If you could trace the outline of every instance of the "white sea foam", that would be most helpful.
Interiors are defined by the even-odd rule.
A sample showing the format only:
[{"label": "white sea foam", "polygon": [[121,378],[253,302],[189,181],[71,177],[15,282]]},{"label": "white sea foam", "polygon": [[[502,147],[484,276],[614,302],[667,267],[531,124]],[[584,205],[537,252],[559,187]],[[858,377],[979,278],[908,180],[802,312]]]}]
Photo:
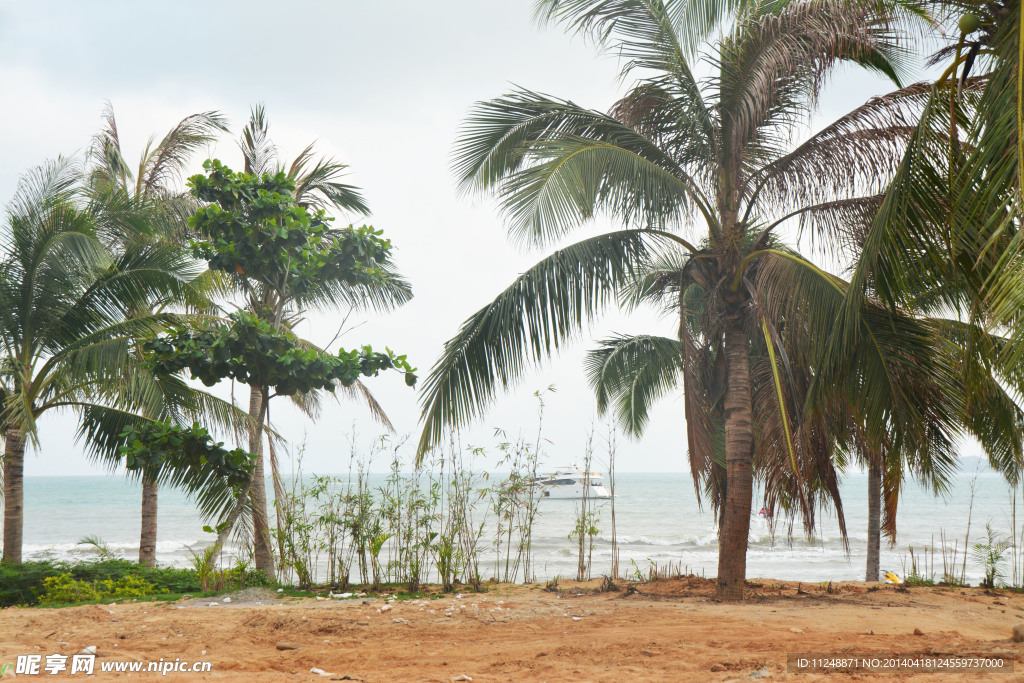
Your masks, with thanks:
[{"label": "white sea foam", "polygon": [[[645,536],[633,536],[625,535],[623,536],[618,536],[617,541],[619,545],[628,545],[637,544],[655,546],[670,546],[681,545],[687,541],[676,538],[671,539],[659,538],[653,538]],[[602,542],[611,543],[611,536],[602,535],[597,538]]]}]

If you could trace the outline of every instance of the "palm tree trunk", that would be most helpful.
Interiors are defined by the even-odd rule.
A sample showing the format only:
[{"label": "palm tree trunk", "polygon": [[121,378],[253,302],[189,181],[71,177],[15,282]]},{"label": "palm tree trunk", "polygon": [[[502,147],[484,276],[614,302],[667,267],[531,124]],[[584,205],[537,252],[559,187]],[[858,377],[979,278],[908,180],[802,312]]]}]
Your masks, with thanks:
[{"label": "palm tree trunk", "polygon": [[4,502],[3,563],[17,565],[22,563],[23,524],[23,493],[24,439],[18,428],[7,428],[3,466]]},{"label": "palm tree trunk", "polygon": [[143,566],[152,567],[156,565],[155,549],[157,537],[158,487],[156,479],[144,475],[142,481],[141,526],[139,556],[138,563]]},{"label": "palm tree trunk", "polygon": [[249,415],[257,422],[250,431],[249,450],[256,458],[250,497],[253,507],[253,522],[254,556],[256,568],[264,572],[267,577],[274,578],[275,572],[267,514],[267,508],[262,440],[261,418],[264,413],[261,409],[264,399],[262,387],[250,386]]},{"label": "palm tree trunk", "polygon": [[284,547],[284,536],[279,532],[285,528],[285,514],[282,506],[285,498],[285,494],[279,472],[277,456],[272,440],[268,434],[267,445],[268,454],[271,467],[271,476],[274,494],[275,513],[276,527],[279,531],[277,534],[278,557],[283,558],[285,554]]},{"label": "palm tree trunk", "polygon": [[866,573],[865,580],[869,582],[879,581],[880,575],[880,519],[881,497],[881,465],[880,454],[875,454],[869,458],[868,471],[868,532]]},{"label": "palm tree trunk", "polygon": [[725,350],[727,362],[727,384],[725,403],[726,496],[723,507],[723,520],[720,530],[717,598],[721,600],[741,600],[744,594],[746,554],[749,531],[752,496],[752,460],[753,446],[751,385],[748,340],[740,317],[734,315],[726,322],[725,339]]}]

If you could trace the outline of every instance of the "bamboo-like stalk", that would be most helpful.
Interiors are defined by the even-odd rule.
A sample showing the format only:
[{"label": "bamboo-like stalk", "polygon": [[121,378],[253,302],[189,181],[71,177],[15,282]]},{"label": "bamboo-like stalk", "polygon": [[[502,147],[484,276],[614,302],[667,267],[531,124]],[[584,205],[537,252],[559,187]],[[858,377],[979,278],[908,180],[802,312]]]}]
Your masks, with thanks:
[{"label": "bamboo-like stalk", "polygon": [[609,429],[609,451],[608,459],[609,489],[611,496],[610,505],[611,527],[611,576],[613,580],[619,578],[619,551],[617,541],[617,533],[615,500],[616,496],[615,489],[615,460],[617,444],[614,424],[610,422]]},{"label": "bamboo-like stalk", "polygon": [[970,489],[971,493],[969,503],[969,509],[967,523],[967,527],[965,535],[965,549],[960,580],[962,584],[966,582],[966,566],[969,544],[969,537],[973,507],[977,478],[977,471],[970,483]]},{"label": "bamboo-like stalk", "polygon": [[[1021,574],[1020,583],[1016,585],[1019,587],[1024,587],[1024,524],[1022,524],[1020,532],[1020,540],[1017,545],[1020,553],[1020,560],[1017,562],[1021,570]],[[1022,499],[1024,499],[1024,481],[1021,481],[1021,487]],[[1016,535],[1016,528],[1012,531],[1012,535]],[[1014,496],[1016,495],[1016,487],[1015,485]]]},{"label": "bamboo-like stalk", "polygon": [[1010,492],[1011,512],[1011,534],[1010,534],[1012,553],[1012,577],[1011,581],[1014,586],[1017,587],[1018,565],[1016,531],[1016,483]]}]

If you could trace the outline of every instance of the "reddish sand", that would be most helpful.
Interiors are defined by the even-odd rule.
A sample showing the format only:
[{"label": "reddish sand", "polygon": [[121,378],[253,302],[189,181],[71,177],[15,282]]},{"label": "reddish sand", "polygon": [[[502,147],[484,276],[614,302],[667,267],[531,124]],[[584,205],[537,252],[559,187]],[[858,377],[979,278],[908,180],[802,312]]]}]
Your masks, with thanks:
[{"label": "reddish sand", "polygon": [[[365,681],[450,681],[464,675],[475,681],[615,681],[834,680],[837,676],[786,673],[787,652],[823,655],[1016,654],[1021,661],[1018,674],[856,674],[859,680],[1024,680],[1024,644],[1011,642],[1012,627],[1024,624],[1024,595],[975,589],[925,588],[898,590],[891,586],[852,583],[829,586],[760,581],[750,586],[748,600],[740,605],[715,602],[712,582],[692,577],[642,583],[631,593],[622,582],[614,592],[598,592],[598,580],[585,584],[561,583],[559,593],[546,591],[542,585],[492,587],[484,594],[466,592],[425,601],[395,601],[382,613],[383,600],[260,599],[274,603],[257,605],[237,600],[210,608],[210,600],[169,604],[147,603],[55,609],[7,609],[0,613],[0,666],[22,654],[71,654],[93,644],[97,649],[96,679],[129,676],[98,673],[102,661],[206,660],[212,663],[211,673],[135,673],[133,679],[180,681],[222,679],[254,681],[355,679]],[[20,680],[65,679],[44,674]],[[334,675],[325,677],[310,672],[314,667]],[[281,643],[298,649],[277,649]]]}]

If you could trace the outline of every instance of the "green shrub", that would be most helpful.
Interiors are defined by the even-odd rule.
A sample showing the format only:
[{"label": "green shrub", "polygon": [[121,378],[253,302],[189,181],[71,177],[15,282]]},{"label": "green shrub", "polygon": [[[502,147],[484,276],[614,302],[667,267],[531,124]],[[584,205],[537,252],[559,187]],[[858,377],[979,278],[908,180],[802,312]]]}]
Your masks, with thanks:
[{"label": "green shrub", "polygon": [[102,600],[144,597],[153,593],[155,586],[137,575],[128,575],[116,580],[108,579],[92,582],[73,578],[70,573],[45,578],[42,583],[43,592],[39,597],[40,602],[46,604],[63,604]]},{"label": "green shrub", "polygon": [[276,581],[270,578],[261,570],[240,565],[227,571],[234,573],[233,579],[242,587],[272,587],[277,585]]},{"label": "green shrub", "polygon": [[911,574],[906,577],[903,582],[905,586],[913,587],[924,586],[932,586],[936,585],[934,579],[915,574]]},{"label": "green shrub", "polygon": [[[72,563],[52,561],[32,561],[17,565],[0,565],[0,607],[15,605],[62,604],[95,600],[124,599],[163,594],[197,593],[204,591],[199,575],[192,569],[164,567],[144,567],[124,558],[102,558],[95,560]],[[219,590],[274,586],[274,582],[261,572],[243,563],[229,569],[216,571],[222,580],[215,583],[210,589]]]},{"label": "green shrub", "polygon": [[43,597],[46,592],[45,580],[66,575],[72,580],[93,587],[100,585],[106,588],[106,592],[117,599],[151,594],[201,592],[201,585],[194,571],[188,569],[160,567],[144,567],[123,558],[109,558],[91,561],[72,563],[49,561],[32,561],[17,565],[0,565],[0,606],[23,605],[33,605],[42,602],[72,602],[76,600],[56,600]]},{"label": "green shrub", "polygon": [[127,575],[115,581],[111,580],[105,580],[97,582],[96,587],[102,599],[110,598],[119,599],[142,597],[153,594],[156,586],[137,575]]},{"label": "green shrub", "polygon": [[95,585],[85,581],[75,579],[68,573],[57,576],[46,577],[42,582],[43,592],[39,599],[45,604],[62,603],[72,603],[99,600],[101,596]]},{"label": "green shrub", "polygon": [[159,567],[145,567],[124,558],[113,558],[72,564],[67,568],[74,578],[95,582],[107,580],[115,581],[128,576],[138,577],[153,585],[153,593],[175,593],[198,592],[201,588],[198,578],[193,570],[181,568]]},{"label": "green shrub", "polygon": [[274,581],[266,576],[262,571],[251,567],[248,562],[241,560],[234,566],[224,569],[217,567],[218,550],[215,545],[210,545],[201,553],[192,552],[191,560],[194,574],[201,585],[201,591],[218,591],[239,589],[249,587],[267,587],[275,585]]},{"label": "green shrub", "polygon": [[17,565],[0,564],[0,607],[4,607],[18,604],[27,605],[36,604],[42,591],[43,581],[49,577],[55,577],[67,572],[69,568],[66,564],[47,561],[32,561]]}]

